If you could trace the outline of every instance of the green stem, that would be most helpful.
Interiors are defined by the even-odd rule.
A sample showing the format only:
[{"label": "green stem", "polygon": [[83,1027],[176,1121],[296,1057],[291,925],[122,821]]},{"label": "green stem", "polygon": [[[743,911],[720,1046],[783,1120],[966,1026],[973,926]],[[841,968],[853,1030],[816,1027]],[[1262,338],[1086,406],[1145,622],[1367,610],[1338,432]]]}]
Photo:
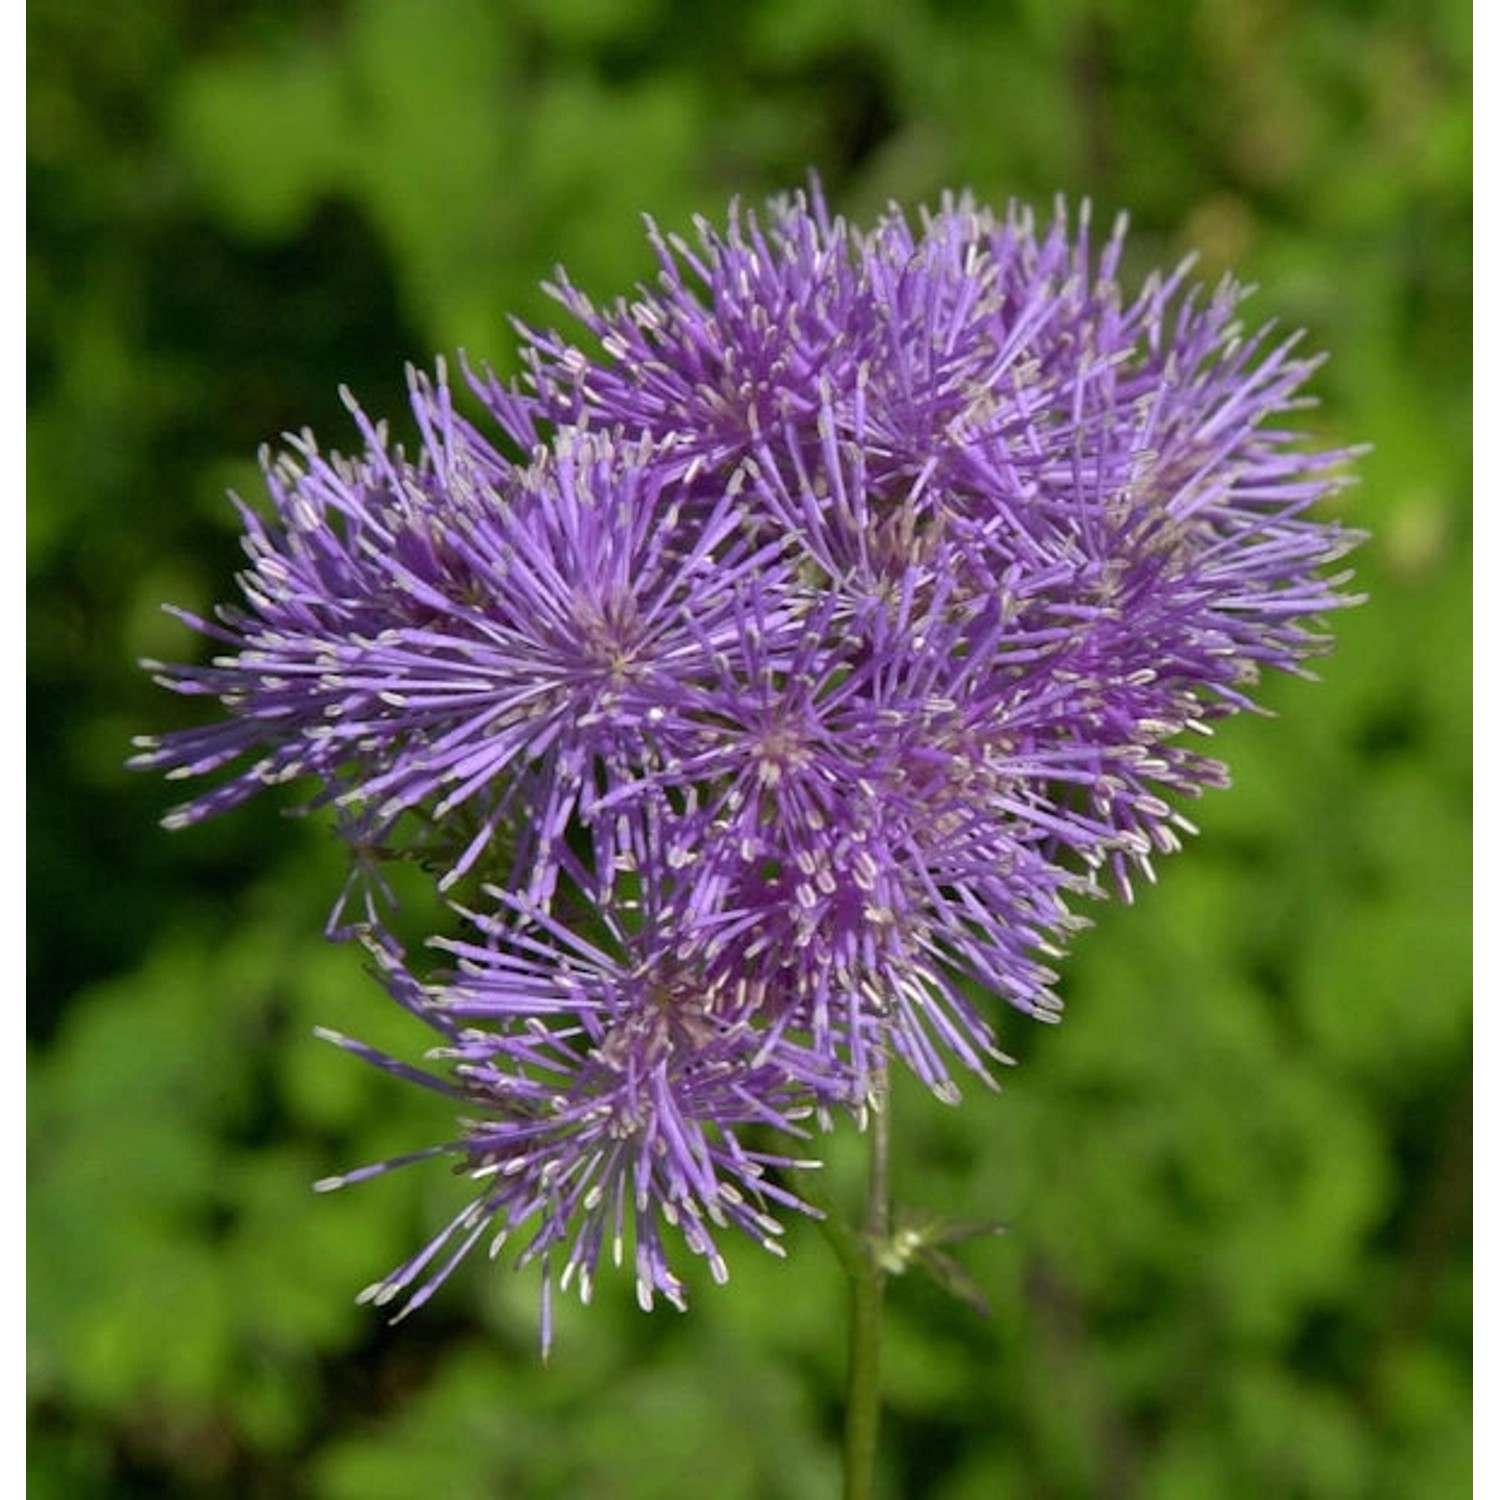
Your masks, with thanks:
[{"label": "green stem", "polygon": [[889,1096],[883,1081],[878,1089],[869,1130],[870,1154],[866,1219],[856,1264],[850,1268],[850,1312],[844,1452],[844,1500],[873,1500],[881,1409],[880,1355],[885,1274],[884,1252],[889,1236]]},{"label": "green stem", "polygon": [[802,1178],[797,1185],[802,1196],[823,1213],[817,1224],[846,1274],[849,1290],[849,1305],[844,1442],[844,1500],[873,1500],[881,1407],[880,1392],[880,1352],[884,1286],[887,1272],[883,1253],[889,1237],[889,1138],[888,1091],[882,1077],[876,1088],[867,1135],[869,1143],[868,1196],[863,1227],[855,1229],[842,1218],[818,1188]]}]

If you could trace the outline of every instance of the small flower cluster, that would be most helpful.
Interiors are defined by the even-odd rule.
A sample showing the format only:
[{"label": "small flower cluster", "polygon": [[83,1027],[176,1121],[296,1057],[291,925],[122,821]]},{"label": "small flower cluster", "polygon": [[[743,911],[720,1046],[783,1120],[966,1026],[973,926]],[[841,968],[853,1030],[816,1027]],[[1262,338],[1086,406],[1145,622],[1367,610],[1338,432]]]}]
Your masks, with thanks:
[{"label": "small flower cluster", "polygon": [[[816,190],[683,239],[651,232],[661,269],[654,285],[602,309],[562,279],[551,289],[583,333],[527,332],[520,383],[465,369],[470,420],[443,375],[410,381],[419,448],[409,455],[351,403],[365,446],[353,459],[323,454],[307,434],[266,466],[270,519],[242,507],[247,559],[240,606],[186,621],[223,651],[211,665],[156,669],[171,690],[219,700],[221,721],[146,742],[135,764],[215,783],[169,821],[194,822],[276,783],[309,777],[350,843],[352,875],[336,923],[365,937],[390,993],[439,1034],[432,1073],[334,1037],[378,1065],[451,1095],[463,1112],[462,1138],[417,1155],[456,1154],[474,1196],[435,1241],[368,1293],[419,1305],[478,1238],[523,1236],[520,1257],[588,1296],[601,1254],[633,1257],[640,1301],[685,1295],[672,1257],[684,1245],[724,1276],[717,1232],[733,1227],[776,1249],[777,1210],[805,1208],[789,1186],[790,1143],[879,1104],[889,1065],[903,1063],[943,1100],[1003,1059],[983,994],[1045,1019],[1058,1011],[1051,962],[1079,923],[1075,898],[1121,893],[1187,830],[1181,799],[1224,781],[1223,768],[1182,742],[1244,707],[1264,669],[1292,671],[1326,646],[1318,617],[1348,601],[1328,569],[1357,539],[1317,513],[1350,454],[1312,450],[1285,425],[1318,361],[1235,322],[1241,288],[1192,289],[1182,271],[1121,292],[1122,226],[1096,252],[1086,224],[948,199],[914,226],[895,210],[864,233],[830,214]],[[417,976],[389,931],[384,856],[434,869],[455,914],[439,969]]]}]

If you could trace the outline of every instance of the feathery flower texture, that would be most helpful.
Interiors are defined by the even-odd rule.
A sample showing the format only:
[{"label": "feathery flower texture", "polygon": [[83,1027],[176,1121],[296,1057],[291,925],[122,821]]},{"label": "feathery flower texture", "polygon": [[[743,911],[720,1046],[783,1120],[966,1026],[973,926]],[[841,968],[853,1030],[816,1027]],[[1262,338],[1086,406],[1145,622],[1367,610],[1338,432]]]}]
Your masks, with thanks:
[{"label": "feathery flower texture", "polygon": [[[994,215],[962,196],[911,223],[894,209],[867,233],[830,214],[816,189],[684,239],[651,231],[661,269],[654,285],[600,308],[562,278],[551,290],[582,332],[524,331],[526,376],[514,385],[465,368],[474,420],[460,414],[444,371],[410,380],[420,447],[408,454],[352,404],[364,451],[333,457],[304,434],[266,465],[269,516],[245,508],[241,604],[187,622],[219,648],[211,665],[156,668],[168,688],[220,701],[220,721],[145,742],[134,764],[212,783],[168,821],[191,823],[279,782],[308,779],[351,846],[351,880],[330,927],[362,936],[391,995],[438,1035],[430,1072],[333,1036],[366,1060],[452,1097],[463,1119],[458,1138],[409,1157],[456,1156],[473,1194],[441,1235],[367,1294],[418,1306],[479,1239],[542,1264],[544,1340],[553,1282],[589,1295],[600,1259],[632,1258],[640,1301],[684,1302],[676,1261],[686,1249],[724,1277],[721,1232],[738,1229],[774,1251],[812,1135],[878,1105],[889,1067],[903,1063],[945,1101],[1003,1060],[986,994],[1043,1020],[1058,1013],[1053,967],[1088,896],[1121,895],[1189,830],[1181,802],[1226,777],[1191,741],[1244,708],[1264,670],[1292,671],[1328,646],[1319,619],[1349,601],[1333,566],[1358,538],[1319,514],[1352,452],[1311,449],[1288,423],[1319,360],[1237,322],[1240,287],[1193,288],[1185,269],[1122,291],[1123,224],[1096,250],[1084,216]],[[433,869],[454,913],[437,962],[418,974],[390,932],[386,858]],[[379,1163],[321,1185],[338,1186],[402,1163]]]}]

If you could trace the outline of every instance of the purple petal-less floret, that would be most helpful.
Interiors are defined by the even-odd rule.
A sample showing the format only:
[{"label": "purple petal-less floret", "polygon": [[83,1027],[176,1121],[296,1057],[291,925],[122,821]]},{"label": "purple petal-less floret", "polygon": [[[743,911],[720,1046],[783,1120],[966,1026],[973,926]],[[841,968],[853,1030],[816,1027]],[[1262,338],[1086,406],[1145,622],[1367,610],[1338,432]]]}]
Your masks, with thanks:
[{"label": "purple petal-less floret", "polygon": [[[328,1181],[333,1186],[430,1155],[454,1155],[473,1182],[473,1199],[422,1253],[370,1289],[375,1302],[425,1300],[475,1241],[506,1242],[587,1299],[601,1257],[632,1260],[641,1303],[686,1295],[674,1258],[683,1246],[723,1277],[722,1230],[775,1246],[811,1131],[881,1106],[891,1066],[905,1065],[943,1100],[1005,1060],[986,993],[1034,1017],[1056,1016],[1055,964],[1088,897],[1123,894],[1190,830],[1181,802],[1226,776],[1192,741],[1247,707],[1265,669],[1295,672],[1328,646],[1320,617],[1350,602],[1334,565],[1359,540],[1328,514],[1353,450],[1318,450],[1293,423],[1318,362],[1269,330],[1242,332],[1233,282],[1206,293],[1179,271],[1122,291],[1123,224],[1095,251],[1085,216],[995,215],[960,197],[913,223],[894,210],[866,233],[833,216],[815,190],[684,239],[652,230],[657,282],[600,308],[559,275],[553,290],[582,332],[526,331],[521,383],[466,369],[468,418],[440,372],[411,378],[419,449],[407,455],[356,408],[362,453],[327,457],[306,434],[266,465],[270,515],[246,508],[241,603],[193,625],[221,652],[209,666],[157,667],[165,686],[222,703],[221,721],[147,741],[135,764],[214,784],[168,820],[189,823],[294,778],[335,809],[352,858],[338,929],[363,934],[395,999],[439,1034],[429,1071],[336,1037],[342,1046],[460,1102],[459,1139]],[[432,869],[454,912],[437,965],[418,975],[385,928],[392,858]]]}]

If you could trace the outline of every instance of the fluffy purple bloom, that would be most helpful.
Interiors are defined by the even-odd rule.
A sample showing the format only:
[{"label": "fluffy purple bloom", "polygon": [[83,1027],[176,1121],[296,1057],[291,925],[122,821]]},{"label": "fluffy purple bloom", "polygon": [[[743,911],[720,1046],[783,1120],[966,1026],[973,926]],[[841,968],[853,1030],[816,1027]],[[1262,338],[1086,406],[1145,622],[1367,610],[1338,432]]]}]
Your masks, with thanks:
[{"label": "fluffy purple bloom", "polygon": [[[658,282],[602,310],[560,276],[554,289],[590,345],[529,331],[521,385],[468,374],[492,436],[459,415],[443,377],[411,383],[420,450],[407,456],[356,410],[364,452],[326,458],[307,436],[266,468],[273,514],[246,517],[243,604],[193,624],[223,652],[211,665],[157,669],[169,688],[222,701],[226,720],[147,743],[136,764],[219,783],[172,818],[189,822],[297,776],[336,809],[353,858],[339,925],[364,931],[395,998],[439,1034],[435,1072],[339,1043],[462,1103],[462,1134],[421,1154],[458,1156],[475,1196],[430,1246],[371,1290],[375,1301],[425,1299],[476,1240],[522,1237],[520,1256],[588,1295],[599,1259],[632,1257],[640,1300],[683,1301],[675,1245],[722,1271],[721,1228],[775,1246],[775,1210],[800,1207],[780,1141],[880,1104],[888,1067],[900,1060],[942,1099],[1005,1058],[981,992],[1041,1019],[1057,1014],[1052,965],[1080,921],[1077,900],[1120,891],[1191,830],[1180,804],[1226,775],[1182,740],[1247,707],[1263,670],[1295,671],[1328,645],[1319,617],[1349,602],[1331,568],[1358,539],[1321,513],[1350,452],[1311,450],[1289,422],[1318,363],[1269,331],[1242,334],[1232,282],[1204,295],[1180,271],[1122,291],[1123,225],[1095,253],[1086,225],[948,199],[915,226],[895,211],[866,233],[831,215],[815,191],[684,240],[656,233]],[[383,932],[386,858],[419,859],[451,894],[462,937],[436,936],[451,968],[418,976]]]},{"label": "fluffy purple bloom", "polygon": [[771,1209],[807,1207],[770,1174],[802,1164],[784,1151],[769,1151],[747,1136],[800,1137],[810,1097],[832,1099],[847,1091],[831,1073],[829,1056],[795,1039],[781,997],[722,970],[714,977],[672,913],[637,903],[596,906],[598,940],[583,937],[537,908],[497,894],[512,920],[474,919],[480,941],[442,941],[458,965],[445,982],[424,990],[391,953],[380,953],[391,993],[442,1032],[446,1042],[431,1055],[447,1064],[449,1077],[422,1072],[331,1032],[325,1036],[379,1066],[450,1095],[468,1115],[460,1142],[321,1182],[324,1191],[433,1155],[459,1155],[475,1197],[422,1251],[363,1294],[380,1305],[405,1297],[407,1310],[427,1300],[475,1241],[489,1236],[493,1255],[512,1237],[526,1237],[518,1263],[541,1261],[549,1297],[554,1261],[564,1290],[574,1281],[587,1301],[601,1254],[618,1266],[630,1250],[640,1305],[649,1309],[657,1295],[683,1307],[685,1288],[671,1265],[669,1238],[706,1259],[718,1281],[728,1275],[715,1235],[738,1229],[779,1255],[782,1229]]},{"label": "fluffy purple bloom", "polygon": [[530,889],[544,892],[555,875],[551,855],[571,818],[654,764],[656,726],[669,713],[677,688],[715,655],[736,650],[736,599],[745,589],[774,589],[784,544],[760,541],[744,520],[735,479],[685,500],[644,443],[578,431],[559,435],[543,461],[524,467],[509,463],[454,416],[447,387],[413,379],[413,408],[428,438],[418,459],[408,460],[359,414],[368,447],[357,461],[323,457],[309,438],[265,471],[277,514],[268,524],[245,509],[248,567],[240,576],[246,606],[222,610],[214,623],[182,617],[233,653],[204,668],[157,668],[164,684],[181,693],[216,695],[231,712],[227,722],[150,741],[135,764],[181,778],[242,764],[224,785],[171,814],[170,823],[188,823],[236,803],[264,785],[311,774],[321,784],[316,798],[361,809],[368,844],[411,809],[421,809],[449,885],[467,871],[502,825],[520,842],[511,861]]}]

